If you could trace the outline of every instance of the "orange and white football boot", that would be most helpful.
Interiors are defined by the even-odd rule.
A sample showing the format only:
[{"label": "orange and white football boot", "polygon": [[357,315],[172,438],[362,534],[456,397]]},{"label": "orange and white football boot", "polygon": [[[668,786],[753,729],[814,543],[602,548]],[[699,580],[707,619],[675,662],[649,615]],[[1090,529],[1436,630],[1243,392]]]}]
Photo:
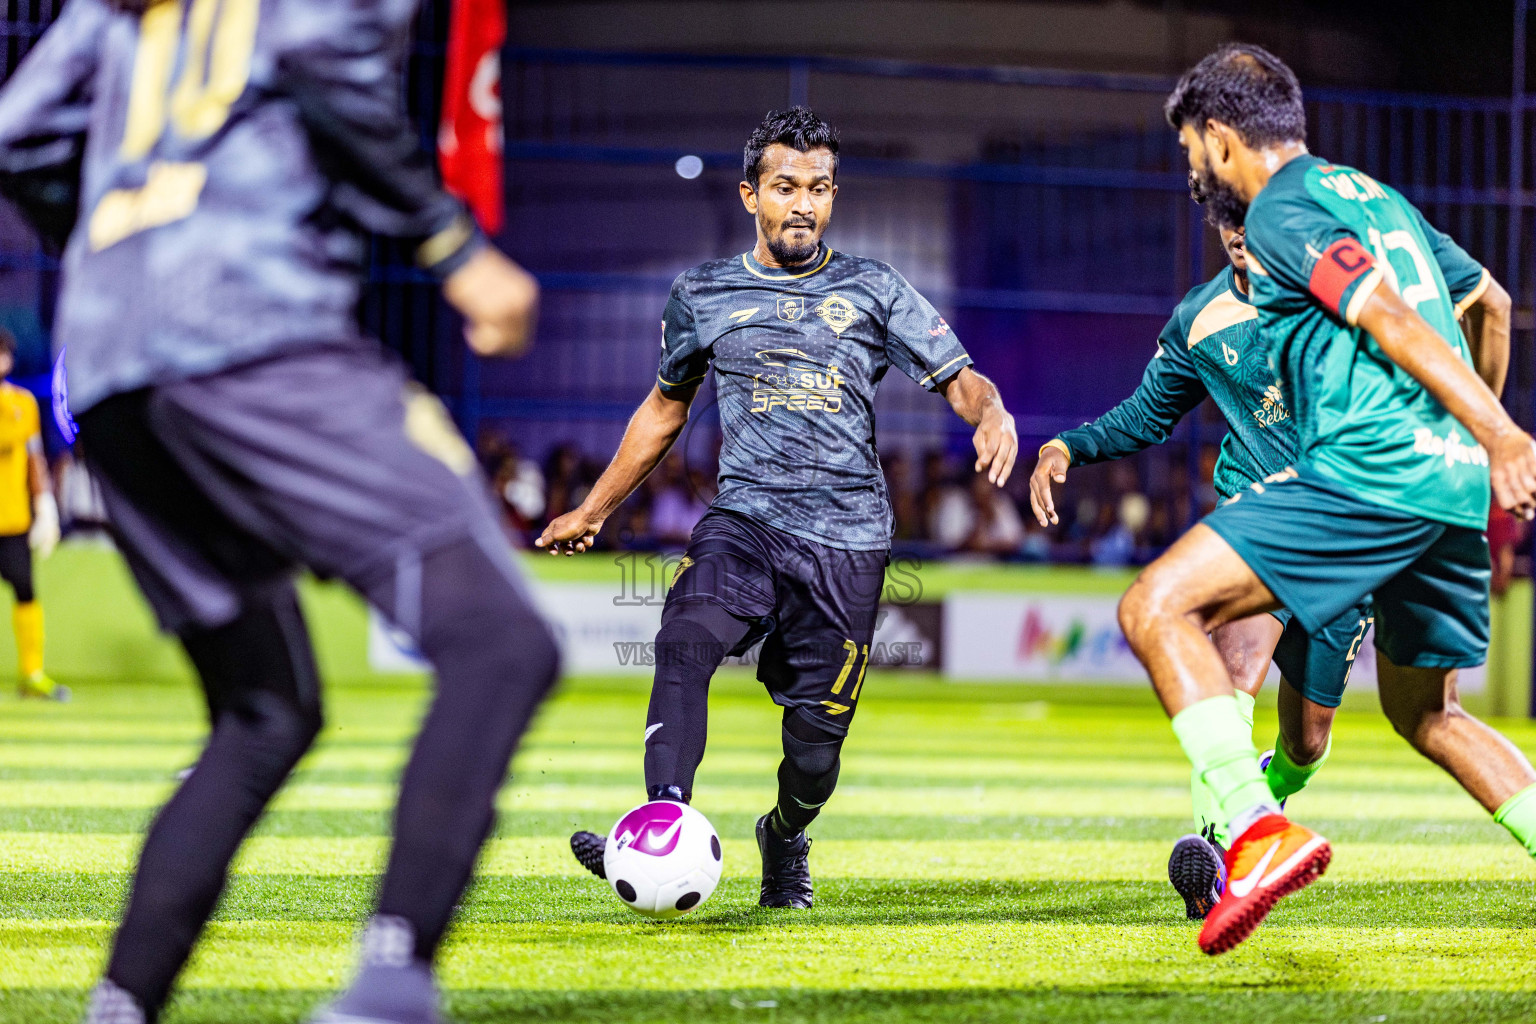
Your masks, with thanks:
[{"label": "orange and white football boot", "polygon": [[1201,950],[1210,955],[1225,953],[1244,941],[1261,923],[1278,900],[1300,890],[1321,876],[1331,861],[1331,846],[1325,838],[1287,819],[1281,814],[1269,814],[1259,819],[1234,841],[1225,858],[1227,878],[1224,892],[1206,917],[1198,939]]}]

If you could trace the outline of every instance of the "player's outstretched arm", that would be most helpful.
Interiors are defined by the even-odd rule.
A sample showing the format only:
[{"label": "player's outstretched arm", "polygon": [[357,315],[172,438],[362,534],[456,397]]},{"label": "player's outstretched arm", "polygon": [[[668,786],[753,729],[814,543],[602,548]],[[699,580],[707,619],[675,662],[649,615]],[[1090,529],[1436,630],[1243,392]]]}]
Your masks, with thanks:
[{"label": "player's outstretched arm", "polygon": [[1000,487],[1005,485],[1017,458],[1018,439],[1013,416],[1008,413],[994,383],[968,366],[937,386],[962,420],[976,428],[972,440],[978,456],[974,468],[976,472],[987,471],[989,481]]},{"label": "player's outstretched arm", "polygon": [[1456,418],[1488,452],[1494,499],[1503,507],[1527,519],[1536,518],[1536,442],[1514,423],[1483,379],[1467,365],[1436,331],[1390,288],[1376,287],[1361,307],[1356,323],[1374,338],[1388,358],[1412,376]]},{"label": "player's outstretched arm", "polygon": [[1462,321],[1477,372],[1496,397],[1503,394],[1509,364],[1511,333],[1512,301],[1506,290],[1490,276],[1481,295],[1465,312]]},{"label": "player's outstretched arm", "polygon": [[669,395],[656,385],[631,418],[617,452],[580,507],[550,522],[535,542],[536,546],[549,548],[551,554],[572,554],[589,549],[607,518],[646,478],[664,458],[685,426],[696,389],[674,389]]}]

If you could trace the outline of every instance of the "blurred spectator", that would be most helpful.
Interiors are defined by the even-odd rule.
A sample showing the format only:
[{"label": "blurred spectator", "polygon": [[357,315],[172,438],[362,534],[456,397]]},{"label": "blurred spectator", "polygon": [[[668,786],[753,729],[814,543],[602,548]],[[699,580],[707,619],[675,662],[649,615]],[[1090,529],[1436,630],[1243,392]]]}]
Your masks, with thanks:
[{"label": "blurred spectator", "polygon": [[655,474],[661,478],[652,503],[650,514],[650,532],[654,541],[663,546],[676,547],[687,546],[693,527],[708,509],[708,503],[697,488],[704,483],[701,473],[687,474],[681,454],[672,452]]},{"label": "blurred spectator", "polygon": [[974,474],[968,491],[955,487],[946,488],[935,515],[934,540],[947,549],[979,554],[1010,555],[1018,550],[1024,539],[1024,526],[1016,506],[1009,496],[989,482],[984,474]]},{"label": "blurred spectator", "polygon": [[913,468],[911,458],[904,452],[899,451],[883,460],[886,482],[893,514],[893,540],[897,542],[921,539],[923,534],[923,519],[918,490],[913,479]]},{"label": "blurred spectator", "polygon": [[564,443],[555,447],[548,457],[544,474],[546,499],[544,513],[545,520],[550,521],[577,507],[587,491],[587,484],[582,478],[582,459],[572,444]]},{"label": "blurred spectator", "polygon": [[[938,449],[923,453],[919,464],[910,453],[898,450],[882,460],[893,513],[893,542],[917,551],[954,552],[986,557],[1117,566],[1142,564],[1188,529],[1192,514],[1216,503],[1210,477],[1220,448],[1211,444],[1200,447],[1198,489],[1191,495],[1188,450],[1171,447],[1160,463],[1119,463],[1085,472],[1057,500],[1060,524],[1044,529],[1033,520],[1024,493],[1029,466],[1016,469],[1013,496],[993,487]],[[718,439],[699,439],[685,453],[680,446],[612,516],[598,541],[599,547],[647,549],[684,546],[716,492],[711,454],[717,458]],[[487,429],[477,437],[476,450],[513,532],[524,538],[583,499],[602,468],[601,459],[566,442],[551,449],[541,469],[500,432]],[[1498,529],[1491,524],[1490,542]]]},{"label": "blurred spectator", "polygon": [[1047,562],[1053,559],[1053,543],[1051,534],[1035,520],[1033,515],[1027,513],[1022,516],[1025,532],[1019,551],[1022,560],[1033,562]]},{"label": "blurred spectator", "polygon": [[475,446],[476,456],[487,478],[494,478],[505,460],[511,453],[512,447],[511,442],[503,432],[493,427],[487,425],[481,427]]},{"label": "blurred spectator", "polygon": [[534,461],[522,457],[514,445],[509,444],[493,479],[493,484],[507,514],[517,529],[528,532],[543,517],[546,506],[546,490],[543,472]]},{"label": "blurred spectator", "polygon": [[1134,564],[1138,561],[1138,550],[1151,513],[1151,505],[1146,496],[1139,493],[1130,493],[1122,496],[1116,508],[1114,526],[1090,543],[1092,564],[1103,567],[1116,567]]},{"label": "blurred spectator", "polygon": [[1490,588],[1493,595],[1498,596],[1507,592],[1515,575],[1515,551],[1523,541],[1526,533],[1526,524],[1494,503],[1491,507],[1487,535],[1490,552],[1491,566]]},{"label": "blurred spectator", "polygon": [[920,512],[919,524],[923,539],[937,540],[935,528],[939,508],[947,489],[954,487],[954,473],[943,452],[935,450],[925,454],[923,460],[923,477],[921,483],[921,499],[918,504]]}]

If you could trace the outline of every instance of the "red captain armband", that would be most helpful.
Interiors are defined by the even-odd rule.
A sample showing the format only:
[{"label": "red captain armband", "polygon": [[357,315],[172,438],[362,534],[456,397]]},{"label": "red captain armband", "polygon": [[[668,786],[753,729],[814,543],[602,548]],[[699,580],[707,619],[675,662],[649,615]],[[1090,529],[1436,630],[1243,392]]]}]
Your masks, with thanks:
[{"label": "red captain armband", "polygon": [[1308,284],[1309,290],[1318,301],[1336,315],[1343,315],[1342,303],[1345,292],[1354,284],[1373,270],[1376,264],[1375,258],[1355,238],[1339,238],[1328,247],[1313,267]]}]

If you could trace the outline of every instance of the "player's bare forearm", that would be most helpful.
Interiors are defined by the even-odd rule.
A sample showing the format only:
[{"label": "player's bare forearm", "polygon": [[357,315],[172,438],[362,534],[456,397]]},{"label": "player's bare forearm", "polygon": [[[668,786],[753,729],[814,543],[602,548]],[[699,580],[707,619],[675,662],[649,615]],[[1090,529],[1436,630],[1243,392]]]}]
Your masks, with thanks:
[{"label": "player's bare forearm", "polygon": [[1510,354],[1512,302],[1507,292],[1497,281],[1490,278],[1487,286],[1478,300],[1467,309],[1463,319],[1476,370],[1495,396],[1501,396],[1506,383]]},{"label": "player's bare forearm", "polygon": [[1417,380],[1488,452],[1493,495],[1500,505],[1529,519],[1536,513],[1536,443],[1514,423],[1484,380],[1417,313],[1389,288],[1378,287],[1365,303],[1356,322],[1374,338],[1387,357]]},{"label": "player's bare forearm", "polygon": [[1516,427],[1484,381],[1460,359],[1451,346],[1390,288],[1378,287],[1362,308],[1358,322],[1376,341],[1388,358],[1416,379],[1485,447]]},{"label": "player's bare forearm", "polygon": [[549,547],[552,554],[571,554],[588,549],[607,518],[648,477],[670,450],[685,426],[695,390],[667,395],[656,386],[632,415],[618,450],[580,507],[552,521],[534,543],[539,547]]},{"label": "player's bare forearm", "polygon": [[939,385],[940,391],[960,418],[975,428],[973,443],[977,453],[975,472],[987,471],[988,480],[1001,488],[1011,474],[1018,453],[1018,439],[1013,416],[1007,412],[997,388],[992,381],[969,367],[964,367],[955,375]]},{"label": "player's bare forearm", "polygon": [[648,477],[670,450],[686,424],[693,394],[689,392],[686,397],[670,396],[654,386],[652,391],[631,418],[618,451],[583,503],[596,518],[605,519]]}]

